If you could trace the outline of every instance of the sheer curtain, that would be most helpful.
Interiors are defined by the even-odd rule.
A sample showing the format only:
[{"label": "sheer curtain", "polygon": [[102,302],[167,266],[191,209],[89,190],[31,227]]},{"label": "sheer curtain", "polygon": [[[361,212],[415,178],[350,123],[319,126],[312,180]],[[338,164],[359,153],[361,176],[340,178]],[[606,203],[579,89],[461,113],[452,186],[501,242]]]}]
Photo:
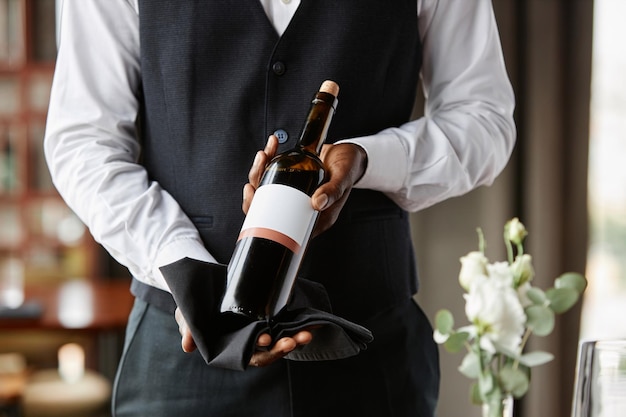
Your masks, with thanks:
[{"label": "sheer curtain", "polygon": [[[459,257],[477,248],[476,226],[483,227],[491,259],[505,260],[501,228],[509,217],[518,216],[530,232],[525,245],[532,255],[536,271],[535,284],[543,288],[551,286],[555,277],[566,271],[584,272],[587,252],[587,171],[593,6],[593,0],[493,0],[508,68],[517,96],[516,118],[518,129],[518,142],[510,163],[492,187],[481,188],[465,196],[451,200],[413,215],[412,220],[421,284],[418,300],[431,319],[439,308],[449,308],[460,322],[464,317],[462,291],[458,284]],[[530,392],[517,405],[516,415],[527,417],[570,417],[579,332],[580,305],[563,315],[557,316],[557,327],[549,337],[531,337],[530,347],[554,353],[556,358],[551,363],[533,369]],[[478,407],[469,407],[469,381],[457,371],[463,354],[451,354],[441,349],[442,384],[439,417],[480,415]]]}]

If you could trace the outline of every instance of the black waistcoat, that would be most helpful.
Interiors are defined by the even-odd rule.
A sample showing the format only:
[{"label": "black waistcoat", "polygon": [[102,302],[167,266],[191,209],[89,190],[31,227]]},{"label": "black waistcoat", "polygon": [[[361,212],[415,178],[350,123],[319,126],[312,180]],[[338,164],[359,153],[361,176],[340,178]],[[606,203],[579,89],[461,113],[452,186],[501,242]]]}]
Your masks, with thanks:
[{"label": "black waistcoat", "polygon": [[[278,36],[258,0],[225,1],[221,0],[142,0],[140,4],[140,30],[144,104],[142,124],[143,162],[151,177],[171,193],[198,228],[208,250],[221,262],[228,263],[243,219],[241,204],[242,189],[256,151],[263,148],[269,134],[279,129],[285,130],[290,137],[280,150],[293,146],[298,136],[312,97],[324,80],[331,79],[340,85],[339,104],[328,137],[328,142],[375,133],[387,127],[400,125],[408,120],[413,106],[421,59],[415,0],[303,0],[283,36]],[[338,221],[331,230],[312,241],[300,275],[321,282],[327,287],[335,313],[350,319],[359,319],[409,296],[416,290],[416,276],[407,214],[379,192],[354,189]]]}]

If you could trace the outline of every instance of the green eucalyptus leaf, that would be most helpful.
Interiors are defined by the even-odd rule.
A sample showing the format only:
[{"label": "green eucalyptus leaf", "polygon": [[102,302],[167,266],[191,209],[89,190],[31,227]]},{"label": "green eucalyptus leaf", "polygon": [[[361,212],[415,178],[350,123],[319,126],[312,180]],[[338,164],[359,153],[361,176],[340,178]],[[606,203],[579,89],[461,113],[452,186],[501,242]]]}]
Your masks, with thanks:
[{"label": "green eucalyptus leaf", "polygon": [[532,368],[520,363],[518,366],[518,369],[525,374],[529,382],[529,386],[532,381],[531,376],[531,374]]},{"label": "green eucalyptus leaf", "polygon": [[457,332],[452,334],[451,334],[449,338],[444,342],[444,346],[446,350],[452,353],[456,353],[463,349],[465,343],[469,337],[469,334],[466,332]]},{"label": "green eucalyptus leaf", "polygon": [[481,370],[480,361],[478,355],[474,352],[468,352],[463,359],[461,364],[458,369],[461,373],[469,378],[479,378]]},{"label": "green eucalyptus leaf", "polygon": [[471,384],[470,391],[470,399],[471,403],[475,405],[479,405],[483,404],[483,400],[480,394],[479,383],[475,382]]},{"label": "green eucalyptus leaf", "polygon": [[479,388],[480,394],[483,399],[487,399],[493,391],[499,391],[494,389],[496,387],[496,383],[495,378],[491,372],[481,373],[478,379]]},{"label": "green eucalyptus leaf", "polygon": [[[501,404],[502,398],[502,393],[499,387],[495,385],[495,388],[491,391],[485,395],[484,402],[485,403],[497,405]],[[500,414],[496,414],[498,415],[494,416],[490,413],[489,417],[499,417],[502,415]],[[492,408],[490,411],[492,412],[497,411]]]},{"label": "green eucalyptus leaf", "polygon": [[586,278],[582,275],[578,273],[573,272],[569,272],[563,274],[555,280],[555,288],[571,288],[577,291],[578,295],[579,294],[583,293],[586,288],[587,284]]},{"label": "green eucalyptus leaf", "polygon": [[520,398],[528,391],[529,385],[529,380],[526,374],[520,369],[509,367],[504,367],[499,374],[499,380],[502,387],[505,392],[509,392],[516,398]]},{"label": "green eucalyptus leaf", "polygon": [[526,295],[530,301],[537,305],[542,305],[546,303],[547,299],[545,295],[544,291],[539,288],[533,287],[532,287],[527,291]]},{"label": "green eucalyptus leaf", "polygon": [[570,309],[578,300],[579,294],[575,289],[567,287],[560,288],[553,288],[546,291],[546,296],[550,302],[549,306],[554,312],[558,314],[563,313]]},{"label": "green eucalyptus leaf", "polygon": [[454,319],[452,313],[446,309],[442,309],[437,312],[435,319],[435,326],[438,331],[446,336],[452,332],[454,325]]},{"label": "green eucalyptus leaf", "polygon": [[555,321],[554,311],[547,307],[538,305],[534,305],[526,308],[525,312],[527,317],[527,326],[531,329],[533,333],[539,336],[545,336],[551,333],[554,327]]},{"label": "green eucalyptus leaf", "polygon": [[531,352],[523,354],[519,359],[520,363],[528,367],[532,367],[542,365],[554,359],[554,355],[550,353],[541,351],[534,351],[536,352]]}]

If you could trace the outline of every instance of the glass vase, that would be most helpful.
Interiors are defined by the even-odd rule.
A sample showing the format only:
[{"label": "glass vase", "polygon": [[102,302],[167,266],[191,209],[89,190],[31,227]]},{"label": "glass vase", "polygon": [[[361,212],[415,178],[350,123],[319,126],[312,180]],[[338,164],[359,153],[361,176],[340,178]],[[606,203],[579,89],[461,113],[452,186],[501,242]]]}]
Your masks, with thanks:
[{"label": "glass vase", "polygon": [[514,401],[512,395],[506,395],[498,401],[487,403],[482,404],[482,417],[513,417]]}]

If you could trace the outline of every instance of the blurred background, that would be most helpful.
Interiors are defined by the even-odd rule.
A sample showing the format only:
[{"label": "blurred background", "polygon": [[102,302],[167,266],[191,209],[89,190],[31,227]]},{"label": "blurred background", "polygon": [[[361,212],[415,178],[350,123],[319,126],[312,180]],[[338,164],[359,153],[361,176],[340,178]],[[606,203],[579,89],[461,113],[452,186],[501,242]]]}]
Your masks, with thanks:
[{"label": "blurred background", "polygon": [[57,6],[55,0],[0,0],[0,416],[77,416],[108,415],[108,405],[115,368],[120,356],[124,329],[132,301],[128,289],[128,272],[113,261],[92,238],[83,224],[62,201],[53,187],[43,155],[42,142],[56,52]]},{"label": "blurred background", "polygon": [[[411,215],[421,284],[418,300],[431,320],[438,309],[449,308],[458,319],[464,316],[464,302],[458,282],[459,258],[477,247],[475,227],[483,227],[488,244],[488,256],[493,259],[506,259],[501,240],[503,224],[511,217],[519,217],[529,231],[526,250],[534,256],[537,286],[548,287],[563,270],[585,272],[590,284],[580,305],[557,319],[557,329],[548,337],[531,339],[531,346],[555,353],[555,361],[534,370],[530,393],[516,404],[516,417],[570,417],[578,348],[580,340],[625,338],[626,324],[620,317],[626,312],[626,162],[626,54],[622,40],[626,38],[626,3],[622,0],[493,0],[507,66],[517,97],[518,142],[509,166],[493,185]],[[107,255],[55,192],[43,156],[42,141],[55,57],[56,0],[0,0],[0,279],[0,417],[22,414],[34,416],[107,415],[106,403],[123,341],[123,327],[132,302],[128,293],[128,272]],[[439,417],[480,415],[480,409],[468,405],[470,381],[456,370],[463,356],[441,351],[442,384]],[[416,116],[422,104],[417,100]]]}]

